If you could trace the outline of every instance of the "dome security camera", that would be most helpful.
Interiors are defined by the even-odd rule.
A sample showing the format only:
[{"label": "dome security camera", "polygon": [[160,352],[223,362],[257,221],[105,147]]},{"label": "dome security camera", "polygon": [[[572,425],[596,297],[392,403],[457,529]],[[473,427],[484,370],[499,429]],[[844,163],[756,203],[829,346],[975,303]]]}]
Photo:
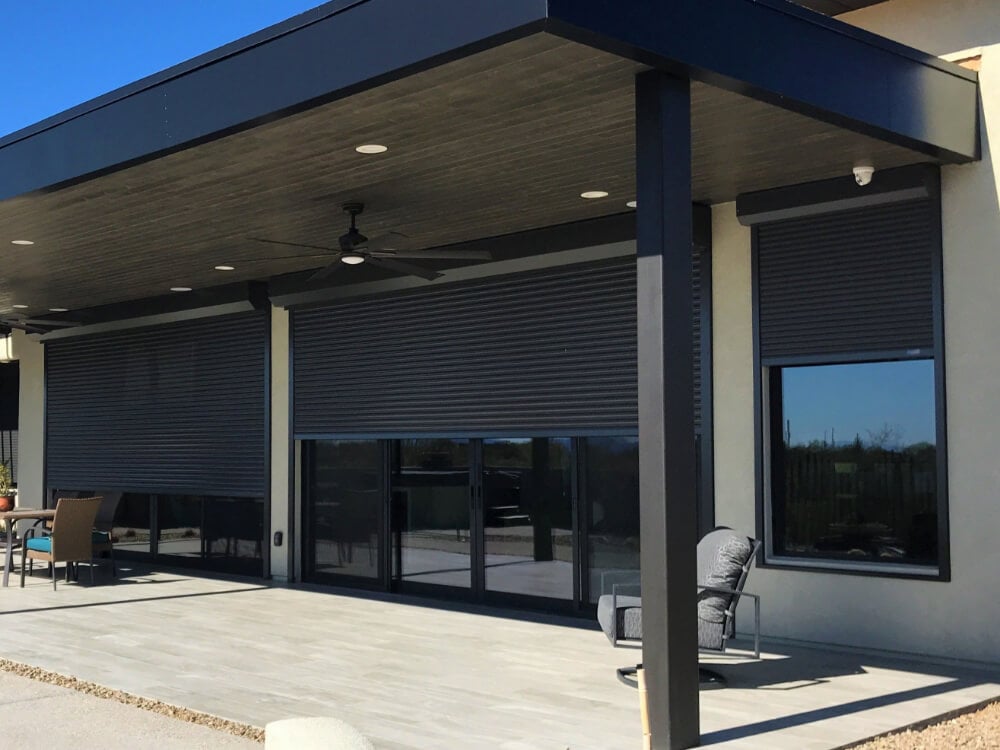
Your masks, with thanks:
[{"label": "dome security camera", "polygon": [[870,184],[873,178],[875,172],[875,168],[871,166],[857,166],[852,169],[855,179],[858,186],[866,186]]}]

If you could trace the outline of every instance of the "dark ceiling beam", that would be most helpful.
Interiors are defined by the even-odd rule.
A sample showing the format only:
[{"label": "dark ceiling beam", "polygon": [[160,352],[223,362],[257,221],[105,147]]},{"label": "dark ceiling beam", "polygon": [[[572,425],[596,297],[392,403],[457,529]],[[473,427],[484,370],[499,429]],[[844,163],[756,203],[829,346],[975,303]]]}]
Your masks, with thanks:
[{"label": "dark ceiling beam", "polygon": [[549,31],[612,53],[795,111],[825,122],[894,143],[949,162],[963,163],[980,158],[977,76],[960,67],[781,0],[673,0],[669,2],[631,2],[627,7],[619,0],[549,0]]},{"label": "dark ceiling beam", "polygon": [[0,200],[116,170],[367,89],[540,30],[546,17],[546,0],[513,0],[478,2],[463,0],[337,0],[209,54],[64,113],[0,140]]}]

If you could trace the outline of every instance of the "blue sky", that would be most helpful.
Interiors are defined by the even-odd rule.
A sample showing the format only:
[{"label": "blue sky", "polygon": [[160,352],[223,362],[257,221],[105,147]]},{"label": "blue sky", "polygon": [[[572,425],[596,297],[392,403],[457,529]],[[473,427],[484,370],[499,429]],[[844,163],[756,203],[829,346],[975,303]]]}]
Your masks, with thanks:
[{"label": "blue sky", "polygon": [[163,0],[154,3],[141,0],[34,0],[27,2],[3,0],[1,17],[6,45],[0,69],[0,137],[126,84],[193,57],[321,4],[321,0]]},{"label": "blue sky", "polygon": [[920,442],[935,443],[934,382],[934,366],[931,360],[912,361],[791,368],[785,368],[783,375],[785,417],[789,420],[793,445],[807,444],[812,441],[834,440],[838,444],[850,443],[857,435],[868,444],[872,434],[889,429],[896,448]]}]

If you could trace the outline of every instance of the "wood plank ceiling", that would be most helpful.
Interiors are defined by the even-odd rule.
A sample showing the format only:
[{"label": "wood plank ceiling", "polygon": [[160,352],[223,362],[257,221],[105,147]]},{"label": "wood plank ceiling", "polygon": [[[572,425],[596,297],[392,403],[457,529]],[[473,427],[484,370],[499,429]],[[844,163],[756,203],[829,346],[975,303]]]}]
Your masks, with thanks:
[{"label": "wood plank ceiling", "polygon": [[[536,35],[328,104],[136,166],[61,189],[18,197],[0,203],[0,315],[23,303],[36,315],[54,307],[76,309],[166,294],[172,285],[199,288],[290,273],[322,265],[321,260],[296,258],[269,262],[248,260],[286,253],[248,238],[257,237],[332,246],[347,224],[339,204],[352,199],[368,205],[359,225],[370,236],[392,229],[410,235],[413,247],[427,248],[624,212],[634,190],[633,79],[638,69],[634,63],[547,35]],[[883,168],[928,160],[924,156],[698,83],[693,88],[694,194],[699,202],[731,201],[741,192],[847,174],[858,159]],[[389,146],[388,154],[358,155],[355,145],[375,142]],[[378,278],[384,271],[357,266],[338,275],[361,271],[356,279]],[[579,195],[584,190],[608,190],[607,199],[584,201]],[[213,266],[231,261],[234,272],[217,272]],[[34,240],[32,247],[11,246],[15,239]]]}]

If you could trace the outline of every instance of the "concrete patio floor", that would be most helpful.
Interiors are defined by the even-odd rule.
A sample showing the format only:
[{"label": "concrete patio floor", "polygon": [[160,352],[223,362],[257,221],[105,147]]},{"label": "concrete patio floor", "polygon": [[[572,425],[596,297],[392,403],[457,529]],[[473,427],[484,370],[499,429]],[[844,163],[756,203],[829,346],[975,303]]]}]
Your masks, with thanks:
[{"label": "concrete patio floor", "polygon": [[[356,725],[384,750],[463,748],[502,750],[627,750],[641,746],[636,692],[616,681],[613,669],[638,660],[639,651],[611,648],[602,634],[568,620],[511,616],[484,608],[445,609],[408,598],[351,596],[320,589],[270,587],[254,581],[201,578],[183,573],[147,571],[125,565],[117,582],[102,574],[95,585],[61,583],[56,593],[45,576],[37,573],[22,591],[15,584],[0,593],[3,657],[121,690],[260,726],[279,718],[330,714]],[[1000,673],[838,651],[767,644],[763,662],[737,657],[710,659],[728,679],[729,688],[701,690],[703,743],[719,748],[832,748],[1000,696]]]}]

